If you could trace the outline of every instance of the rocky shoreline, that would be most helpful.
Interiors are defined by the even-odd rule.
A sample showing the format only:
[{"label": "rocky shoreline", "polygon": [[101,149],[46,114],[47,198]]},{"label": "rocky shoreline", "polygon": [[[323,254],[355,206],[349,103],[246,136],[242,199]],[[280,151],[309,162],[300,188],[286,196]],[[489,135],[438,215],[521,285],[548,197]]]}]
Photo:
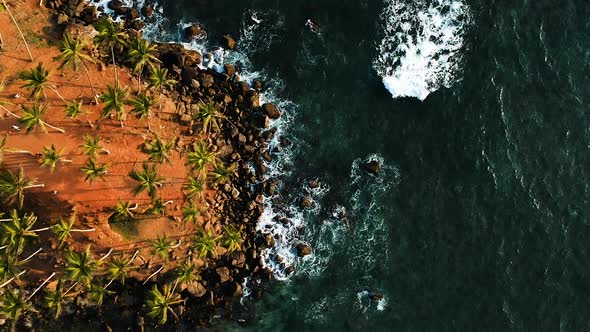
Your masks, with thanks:
[{"label": "rocky shoreline", "polygon": [[[213,56],[186,49],[180,44],[157,42],[155,56],[161,62],[159,67],[167,69],[169,78],[178,82],[173,88],[164,92],[168,97],[176,102],[177,113],[170,116],[170,120],[179,123],[186,136],[198,136],[194,114],[196,105],[199,101],[208,100],[221,105],[224,121],[206,137],[206,142],[219,159],[232,167],[233,175],[228,183],[216,185],[214,196],[207,199],[209,210],[201,215],[204,220],[234,226],[243,233],[241,248],[215,258],[203,259],[195,257],[194,261],[200,268],[200,280],[178,285],[181,301],[173,310],[181,319],[176,322],[169,320],[166,324],[187,324],[191,326],[207,326],[214,316],[239,317],[238,321],[244,323],[248,321],[232,309],[244,294],[244,287],[249,287],[249,297],[257,299],[263,295],[266,283],[272,279],[272,273],[265,265],[261,255],[262,250],[274,246],[274,237],[256,230],[257,222],[263,212],[264,196],[273,196],[276,188],[276,179],[265,179],[266,163],[272,161],[281,146],[270,150],[268,142],[276,136],[276,129],[270,128],[270,121],[280,118],[281,112],[276,105],[268,103],[261,105],[259,96],[264,87],[263,82],[255,81],[252,86],[240,80],[235,67],[225,63],[222,73],[201,66]],[[174,268],[157,277],[159,282],[127,281],[124,285],[115,280],[112,288],[114,301],[105,300],[102,308],[98,308],[81,297],[76,297],[70,304],[68,313],[82,317],[92,317],[97,313],[119,312],[137,322],[135,329],[140,330],[158,323],[146,317],[144,302],[147,291],[155,284],[175,283]],[[95,33],[92,25],[96,23],[100,15],[99,9],[84,0],[46,0],[43,5],[51,11],[58,29],[71,36],[86,37]],[[122,1],[112,0],[107,6],[124,20],[125,33],[131,36],[140,36],[143,25],[141,18],[151,16],[154,10],[149,4],[138,10],[123,6]],[[29,316],[22,322],[23,328],[42,330],[59,330],[71,319],[66,316],[57,323],[50,314],[33,317]],[[118,65],[130,66],[123,47],[119,46],[112,50]],[[301,244],[294,249],[300,257],[312,253],[309,246]],[[193,26],[186,29],[187,38],[195,38],[204,32]],[[95,50],[95,56],[103,62],[100,66],[112,65],[110,56],[102,55]],[[236,41],[225,35],[222,42],[226,48],[236,48]],[[190,147],[177,140],[176,146],[181,154],[189,152]],[[280,139],[284,148],[290,144],[287,139]],[[285,272],[294,272],[294,267],[284,266]],[[143,75],[150,74],[145,67]]]}]

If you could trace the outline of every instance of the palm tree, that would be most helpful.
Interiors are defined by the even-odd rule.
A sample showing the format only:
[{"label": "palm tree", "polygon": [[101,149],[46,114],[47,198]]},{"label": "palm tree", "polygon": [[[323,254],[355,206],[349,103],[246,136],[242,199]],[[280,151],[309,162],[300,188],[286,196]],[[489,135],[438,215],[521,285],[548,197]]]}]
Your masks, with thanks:
[{"label": "palm tree", "polygon": [[98,269],[100,262],[94,260],[91,255],[90,246],[87,246],[85,250],[80,253],[71,250],[67,252],[66,257],[67,265],[65,269],[65,274],[67,275],[68,279],[80,285],[87,286],[91,284],[94,272]]},{"label": "palm tree", "polygon": [[167,240],[166,236],[160,236],[156,239],[151,242],[152,249],[152,253],[155,255],[160,256],[163,260],[168,261],[169,257],[169,254],[172,249],[171,247],[172,247],[171,243]]},{"label": "palm tree", "polygon": [[0,277],[3,282],[9,280],[18,276],[19,267],[20,263],[15,255],[10,254],[6,253],[7,254],[0,255]]},{"label": "palm tree", "polygon": [[144,39],[137,35],[130,40],[127,45],[129,49],[128,56],[131,61],[134,65],[134,70],[138,75],[138,91],[141,91],[141,78],[143,70],[146,65],[152,65],[160,60],[152,54],[157,51],[157,47],[151,44],[148,40]]},{"label": "palm tree", "polygon": [[108,164],[97,165],[93,158],[89,158],[86,163],[85,166],[81,167],[81,171],[85,174],[85,181],[90,181],[91,185],[96,178],[104,178],[108,171]]},{"label": "palm tree", "polygon": [[149,310],[148,315],[150,317],[158,320],[159,324],[165,324],[168,316],[168,312],[170,312],[178,319],[177,315],[173,312],[172,306],[183,301],[180,296],[172,291],[171,290],[169,285],[165,284],[161,293],[156,284],[148,294],[146,304]]},{"label": "palm tree", "polygon": [[18,149],[15,149],[6,147],[7,137],[5,134],[0,140],[0,165],[3,161],[4,155],[4,153],[21,153],[25,154],[34,155],[34,153],[30,151]]},{"label": "palm tree", "polygon": [[217,184],[229,182],[234,171],[233,167],[225,167],[222,165],[216,165],[213,170],[209,173],[209,175],[213,180],[213,182]]},{"label": "palm tree", "polygon": [[99,283],[100,284],[95,284],[93,283],[88,290],[88,294],[90,298],[94,300],[97,305],[100,306],[103,304],[104,300],[105,297],[109,295],[114,294],[115,292],[107,290],[105,285],[105,287],[104,287]]},{"label": "palm tree", "polygon": [[201,100],[197,104],[199,111],[194,115],[194,119],[202,121],[203,126],[202,129],[203,132],[207,133],[211,132],[212,128],[219,130],[219,120],[227,118],[219,112],[219,107],[214,101],[210,100],[206,103]]},{"label": "palm tree", "polygon": [[91,232],[96,230],[94,228],[86,229],[74,229],[73,226],[75,222],[76,218],[76,211],[66,220],[62,218],[59,219],[59,222],[51,226],[51,229],[56,236],[60,243],[59,247],[61,248],[66,241],[70,238],[72,233],[77,232]]},{"label": "palm tree", "polygon": [[66,116],[72,119],[76,119],[79,115],[83,113],[88,113],[83,110],[82,109],[82,101],[80,100],[74,100],[71,102],[67,103],[66,107],[64,110]]},{"label": "palm tree", "polygon": [[107,150],[100,144],[101,138],[100,136],[92,136],[88,134],[85,134],[83,138],[85,143],[79,146],[84,149],[83,153],[89,157],[89,158],[94,159],[99,153],[103,151],[108,154],[111,153]]},{"label": "palm tree", "polygon": [[7,246],[7,249],[13,251],[16,256],[20,255],[24,249],[26,243],[32,241],[38,237],[33,227],[37,220],[37,216],[33,213],[27,213],[21,218],[18,214],[17,210],[13,209],[11,212],[11,221],[2,223],[1,226],[2,232],[0,237],[2,245]]},{"label": "palm tree", "polygon": [[18,31],[23,42],[24,43],[30,58],[30,62],[33,62],[33,57],[30,50],[27,42],[15,18],[10,10],[10,9],[5,1],[6,0],[2,0],[2,4],[3,6],[9,14]]},{"label": "palm tree", "polygon": [[[0,99],[0,108],[4,110],[8,114],[16,118],[20,118],[19,116],[13,113],[6,108],[5,105],[13,105],[13,104],[3,99]],[[5,86],[5,79],[3,78],[1,82],[0,80],[0,92],[2,92],[4,90]]]},{"label": "palm tree", "polygon": [[220,236],[214,237],[210,230],[206,231],[202,229],[199,235],[194,241],[194,245],[195,249],[199,252],[198,257],[201,258],[205,258],[209,256],[216,257],[216,249],[217,241],[223,237]]},{"label": "palm tree", "polygon": [[129,175],[134,180],[138,181],[139,183],[135,189],[133,190],[136,195],[144,191],[147,191],[150,197],[154,198],[156,193],[157,189],[162,186],[162,182],[166,179],[163,177],[158,175],[156,165],[154,164],[148,164],[144,163],[142,166],[142,171],[132,170]]},{"label": "palm tree", "polygon": [[132,108],[130,112],[136,115],[139,119],[143,119],[145,117],[148,125],[148,129],[151,133],[151,124],[150,120],[152,116],[152,109],[155,104],[155,98],[144,93],[140,93],[140,94],[133,98],[127,101],[127,102]]},{"label": "palm tree", "polygon": [[194,151],[187,153],[187,158],[188,164],[192,166],[193,170],[197,172],[197,175],[201,175],[205,172],[207,164],[215,164],[217,161],[216,152],[211,152],[207,146],[204,142],[200,141],[192,146]]},{"label": "palm tree", "polygon": [[223,226],[224,234],[222,242],[222,245],[228,249],[228,252],[232,252],[239,249],[243,240],[241,232],[241,228],[236,230],[236,226],[230,225],[228,226]]},{"label": "palm tree", "polygon": [[53,172],[58,162],[65,163],[71,163],[73,160],[63,159],[62,151],[57,151],[56,147],[52,144],[51,146],[45,146],[43,150],[43,155],[41,159],[41,167],[49,166],[51,172]]},{"label": "palm tree", "polygon": [[12,321],[12,326],[14,330],[16,324],[22,313],[30,308],[30,304],[24,297],[24,291],[20,289],[16,291],[9,287],[4,293],[1,298],[0,311],[6,314]]},{"label": "palm tree", "polygon": [[18,171],[14,173],[10,170],[0,171],[0,198],[6,203],[11,204],[18,201],[18,208],[22,209],[24,198],[24,191],[31,188],[44,187],[44,184],[35,184],[36,180],[31,180],[24,175],[23,167],[20,167]]},{"label": "palm tree", "polygon": [[186,261],[176,267],[176,271],[175,272],[177,280],[180,284],[188,284],[195,281],[199,280],[200,278],[199,274],[197,273],[197,269],[195,265],[190,261]]},{"label": "palm tree", "polygon": [[148,87],[157,91],[161,93],[164,89],[172,86],[179,82],[175,80],[167,78],[168,74],[168,70],[165,68],[153,66],[150,66],[150,75],[149,80],[150,82]]},{"label": "palm tree", "polygon": [[123,22],[115,23],[112,20],[109,15],[105,15],[95,23],[95,28],[98,33],[95,37],[95,39],[99,45],[108,47],[110,50],[114,67],[116,88],[118,85],[118,81],[117,66],[115,60],[114,50],[115,46],[119,45],[123,45],[124,41],[125,34],[123,31]]},{"label": "palm tree", "polygon": [[114,209],[114,214],[115,220],[120,221],[129,221],[133,219],[135,217],[132,211],[138,208],[138,204],[134,204],[133,208],[130,202],[128,201],[120,201],[120,199],[117,203],[116,207]]},{"label": "palm tree", "polygon": [[123,127],[123,120],[125,113],[124,105],[128,94],[128,86],[123,89],[117,87],[113,87],[107,84],[107,91],[100,96],[101,101],[105,104],[101,113],[101,118],[105,119],[110,117],[113,112],[116,114],[116,118],[120,121],[121,127]]},{"label": "palm tree", "polygon": [[164,215],[166,210],[166,206],[173,203],[173,201],[169,200],[165,202],[160,198],[152,198],[152,206],[145,213],[159,215]]},{"label": "palm tree", "polygon": [[51,90],[67,105],[67,102],[54,86],[49,82],[50,71],[44,68],[42,63],[38,63],[37,67],[33,68],[23,71],[20,75],[20,79],[26,83],[22,86],[32,91],[31,92],[30,98],[34,100],[38,100],[41,96],[46,97],[45,90],[47,88]]},{"label": "palm tree", "polygon": [[198,179],[194,177],[189,177],[188,180],[189,182],[183,185],[182,189],[183,189],[187,200],[192,200],[193,198],[202,196],[203,189],[203,182]]},{"label": "palm tree", "polygon": [[195,206],[193,201],[190,201],[188,206],[184,206],[182,209],[183,219],[184,222],[190,221],[194,223],[197,223],[199,215],[200,215],[200,210]]},{"label": "palm tree", "polygon": [[55,310],[55,319],[58,319],[62,312],[62,306],[66,299],[67,299],[67,295],[64,291],[62,287],[62,279],[59,279],[56,286],[55,290],[47,290],[44,299],[46,304],[49,309]]},{"label": "palm tree", "polygon": [[38,126],[42,128],[43,132],[48,133],[46,126],[58,131],[63,134],[65,130],[51,125],[44,121],[43,118],[45,116],[47,109],[47,105],[41,106],[37,103],[33,103],[33,105],[29,108],[23,105],[22,106],[23,116],[17,120],[24,125],[27,130],[26,131],[28,134],[30,132]]},{"label": "palm tree", "polygon": [[144,150],[149,156],[148,161],[162,164],[162,163],[170,161],[170,152],[174,146],[174,142],[175,141],[171,140],[167,142],[163,140],[156,136],[153,140],[145,142]]},{"label": "palm tree", "polygon": [[111,280],[105,287],[106,289],[114,280],[119,279],[122,285],[124,285],[128,270],[129,265],[129,261],[121,257],[122,258],[112,258],[110,262],[108,263],[106,268],[108,275]]},{"label": "palm tree", "polygon": [[72,38],[66,33],[63,40],[59,42],[59,47],[61,54],[57,57],[57,61],[61,61],[61,65],[57,68],[61,69],[67,66],[71,67],[74,71],[78,71],[78,66],[81,65],[85,72],[89,83],[91,87],[92,93],[95,99],[96,103],[98,103],[94,86],[91,80],[89,72],[85,62],[95,63],[92,57],[84,52],[87,47],[87,43],[85,40],[78,38]]}]

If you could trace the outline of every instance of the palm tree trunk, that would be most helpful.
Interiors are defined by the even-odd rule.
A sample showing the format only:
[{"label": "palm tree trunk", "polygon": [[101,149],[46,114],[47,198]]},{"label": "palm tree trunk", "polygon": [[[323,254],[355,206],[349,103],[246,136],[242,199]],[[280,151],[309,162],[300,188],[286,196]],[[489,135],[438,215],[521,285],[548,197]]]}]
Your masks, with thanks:
[{"label": "palm tree trunk", "polygon": [[183,240],[179,239],[177,244],[169,248],[171,249],[175,249],[179,247],[181,245],[182,241]]},{"label": "palm tree trunk", "polygon": [[39,249],[20,262],[21,263],[27,262],[27,261],[31,259],[36,255],[44,249],[40,248]]},{"label": "palm tree trunk", "polygon": [[40,232],[50,230],[50,227],[44,227],[46,228],[41,228],[32,230],[30,231],[35,233]]},{"label": "palm tree trunk", "polygon": [[84,61],[81,61],[85,72],[88,80],[91,87],[92,93],[96,104],[98,104],[98,100],[96,92],[93,84],[91,80],[89,72],[86,65],[85,65]]},{"label": "palm tree trunk", "polygon": [[21,116],[17,115],[14,113],[13,113],[3,106],[1,104],[0,107],[1,108],[5,111],[10,115],[18,119],[21,119]]},{"label": "palm tree trunk", "polygon": [[95,228],[91,228],[89,229],[73,229],[69,231],[71,232],[91,232],[95,231]]},{"label": "palm tree trunk", "polygon": [[58,131],[63,134],[65,133],[65,130],[51,125],[43,121],[41,121],[43,124],[53,129]]},{"label": "palm tree trunk", "polygon": [[23,188],[24,189],[36,188],[41,187],[45,187],[45,184],[32,184],[34,185],[30,185]]},{"label": "palm tree trunk", "polygon": [[157,274],[162,270],[163,270],[164,266],[163,264],[160,268],[149,276],[148,277],[144,282],[143,285],[145,285],[151,278]]},{"label": "palm tree trunk", "polygon": [[106,254],[98,260],[100,262],[107,258],[109,256],[110,256],[113,251],[112,247],[107,253],[108,254]]},{"label": "palm tree trunk", "polygon": [[44,285],[48,283],[50,279],[54,277],[56,273],[54,272],[46,279],[45,279],[43,283],[36,289],[35,290],[25,301],[26,302],[28,302]]},{"label": "palm tree trunk", "polygon": [[26,270],[24,270],[17,275],[11,278],[7,281],[0,285],[0,288],[2,288],[10,283],[15,279],[19,277],[28,271]]},{"label": "palm tree trunk", "polygon": [[34,62],[32,61],[34,60],[30,50],[27,42],[16,20],[12,14],[8,6],[5,1],[6,0],[2,0],[2,3],[3,5],[6,9],[9,14],[19,33],[24,43],[27,50],[28,54],[30,58],[30,62]]},{"label": "palm tree trunk", "polygon": [[68,104],[64,97],[60,94],[56,88],[52,86],[48,87],[63,101],[66,105]]},{"label": "palm tree trunk", "polygon": [[118,74],[117,69],[117,65],[115,61],[114,51],[114,47],[111,46],[111,51],[112,59],[114,67],[115,77],[115,83],[117,90],[119,87]]}]

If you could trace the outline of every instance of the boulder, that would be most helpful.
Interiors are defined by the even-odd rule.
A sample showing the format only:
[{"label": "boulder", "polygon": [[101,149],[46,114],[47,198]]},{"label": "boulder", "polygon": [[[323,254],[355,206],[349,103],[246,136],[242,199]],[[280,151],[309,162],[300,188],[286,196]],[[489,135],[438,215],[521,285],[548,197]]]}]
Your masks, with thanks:
[{"label": "boulder", "polygon": [[188,284],[187,288],[186,288],[189,293],[195,297],[200,297],[204,295],[207,291],[207,290],[200,282],[196,282],[196,281],[189,284]]},{"label": "boulder", "polygon": [[87,25],[88,25],[92,24],[98,20],[98,12],[96,7],[94,6],[89,6],[84,8],[80,16],[82,20]]},{"label": "boulder", "polygon": [[221,284],[222,283],[228,281],[230,278],[230,272],[228,268],[226,267],[219,267],[215,269],[216,274],[219,276]]},{"label": "boulder", "polygon": [[296,246],[297,254],[299,257],[303,257],[312,253],[312,248],[308,245],[304,243],[300,243]]},{"label": "boulder", "polygon": [[189,26],[184,30],[185,38],[189,40],[199,39],[203,39],[206,38],[206,32],[202,26],[202,25],[196,23]]},{"label": "boulder", "polygon": [[371,301],[380,301],[384,299],[384,295],[382,293],[376,292],[369,292],[368,297]]},{"label": "boulder", "polygon": [[257,91],[261,91],[263,89],[263,85],[261,81],[257,80],[256,79],[253,83],[253,88]]},{"label": "boulder", "polygon": [[124,5],[122,1],[118,0],[111,0],[113,1],[109,1],[109,2],[107,5],[108,8],[112,10],[116,10],[122,8]]},{"label": "boulder", "polygon": [[236,73],[236,70],[234,65],[230,64],[225,64],[224,66],[224,70],[227,75],[232,76]]},{"label": "boulder", "polygon": [[150,4],[146,4],[148,5],[144,5],[141,9],[141,12],[143,16],[148,17],[148,18],[152,16],[154,12],[153,6]]},{"label": "boulder", "polygon": [[203,74],[201,75],[199,80],[201,84],[204,88],[208,88],[214,85],[214,79],[212,75],[208,74]]},{"label": "boulder", "polygon": [[313,202],[309,197],[304,197],[301,199],[300,206],[300,207],[304,208],[308,208],[312,206]]},{"label": "boulder", "polygon": [[133,8],[129,10],[127,14],[127,19],[130,20],[134,20],[140,17],[139,11],[136,9]]},{"label": "boulder", "polygon": [[237,43],[236,42],[230,35],[224,35],[223,38],[223,47],[227,49],[233,49],[235,48]]},{"label": "boulder", "polygon": [[271,119],[278,119],[280,116],[281,115],[278,109],[275,104],[270,103],[266,103],[262,105],[262,112],[266,115]]},{"label": "boulder", "polygon": [[381,166],[379,162],[374,160],[362,164],[361,167],[367,172],[376,176],[378,176],[380,172],[381,168]]},{"label": "boulder", "polygon": [[60,25],[64,25],[68,23],[70,19],[70,17],[64,13],[63,12],[59,14],[57,18],[57,24]]},{"label": "boulder", "polygon": [[230,254],[231,261],[231,265],[235,267],[243,267],[246,261],[246,256],[244,252],[242,251],[235,251]]}]

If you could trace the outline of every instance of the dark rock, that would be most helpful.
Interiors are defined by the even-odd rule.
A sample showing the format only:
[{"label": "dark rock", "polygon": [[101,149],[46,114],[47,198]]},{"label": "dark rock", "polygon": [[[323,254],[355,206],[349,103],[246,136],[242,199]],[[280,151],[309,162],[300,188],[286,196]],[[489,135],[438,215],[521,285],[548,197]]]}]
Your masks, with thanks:
[{"label": "dark rock", "polygon": [[142,30],[144,27],[144,22],[140,20],[134,20],[132,21],[128,21],[126,24],[126,28],[127,26],[130,30],[131,29],[138,31]]},{"label": "dark rock", "polygon": [[153,15],[154,11],[153,6],[150,4],[146,4],[148,5],[144,5],[141,9],[141,12],[143,16],[147,17],[151,17]]},{"label": "dark rock", "polygon": [[203,27],[200,24],[196,23],[188,27],[184,30],[185,37],[190,40],[195,39],[202,39],[206,38],[206,32]]},{"label": "dark rock", "polygon": [[308,245],[304,243],[300,243],[296,246],[297,254],[299,257],[303,257],[312,253],[312,248]]},{"label": "dark rock", "polygon": [[369,292],[368,297],[370,300],[375,301],[380,301],[384,299],[384,295],[382,293],[376,292]]},{"label": "dark rock", "polygon": [[313,203],[311,199],[308,197],[304,197],[301,199],[300,206],[303,208],[307,208],[311,207]]},{"label": "dark rock", "polygon": [[213,86],[214,82],[215,84],[213,76],[209,74],[202,74],[200,78],[201,87],[202,85],[204,88],[208,88],[212,86]]},{"label": "dark rock", "polygon": [[57,18],[57,24],[60,25],[64,25],[68,23],[70,19],[70,17],[64,13],[63,12],[59,14]]},{"label": "dark rock", "polygon": [[266,247],[273,247],[275,243],[275,240],[272,234],[266,234],[264,237],[264,243]]},{"label": "dark rock", "polygon": [[219,277],[221,281],[221,283],[228,281],[230,278],[230,272],[228,268],[226,267],[217,267],[215,270],[216,273]]},{"label": "dark rock", "polygon": [[237,43],[236,42],[230,35],[224,35],[223,38],[223,47],[227,49],[233,49],[235,48]]},{"label": "dark rock", "polygon": [[191,88],[195,90],[199,89],[200,85],[199,81],[195,79],[191,79],[190,86]]},{"label": "dark rock", "polygon": [[89,7],[85,7],[81,14],[81,18],[84,22],[84,23],[88,25],[92,24],[98,20],[98,12],[96,7],[92,6],[87,6]]},{"label": "dark rock", "polygon": [[242,145],[246,143],[246,137],[242,134],[240,133],[238,136],[238,142],[241,146]]},{"label": "dark rock", "polygon": [[[192,81],[197,79],[199,76],[199,72],[197,68],[191,68],[183,68],[181,74],[181,78],[183,83],[187,85],[193,84],[192,83]],[[200,88],[201,84],[199,81],[199,86]]]},{"label": "dark rock", "polygon": [[243,294],[243,290],[241,285],[240,284],[236,282],[232,282],[227,288],[228,292],[228,295],[232,297],[238,297],[242,295]]},{"label": "dark rock", "polygon": [[191,282],[187,287],[187,291],[192,295],[195,297],[200,297],[204,295],[207,291],[207,290],[201,283],[197,282]]},{"label": "dark rock", "polygon": [[295,270],[296,269],[292,266],[289,266],[285,268],[285,274],[288,275],[294,272]]},{"label": "dark rock", "polygon": [[236,70],[234,65],[230,64],[225,64],[224,66],[224,70],[227,75],[232,76],[236,73]]},{"label": "dark rock", "polygon": [[242,251],[235,251],[230,254],[231,261],[231,265],[235,267],[243,267],[246,261],[246,256],[244,252]]},{"label": "dark rock", "polygon": [[370,161],[366,163],[364,163],[360,166],[367,172],[374,175],[378,176],[380,172],[381,168],[381,166],[378,161]]},{"label": "dark rock", "polygon": [[259,80],[255,80],[253,83],[253,86],[254,90],[259,91],[261,91],[263,88],[263,84]]},{"label": "dark rock", "polygon": [[123,6],[124,7],[122,7],[115,9],[114,10],[115,14],[117,15],[124,16],[128,14],[131,10],[131,9],[132,8]]},{"label": "dark rock", "polygon": [[111,0],[107,5],[108,8],[112,10],[116,10],[122,8],[124,4],[123,3],[122,1],[118,0]]},{"label": "dark rock", "polygon": [[267,115],[269,118],[274,119],[278,119],[280,116],[281,115],[278,109],[275,104],[270,103],[266,103],[262,105],[262,109],[263,113]]},{"label": "dark rock", "polygon": [[131,8],[127,14],[127,19],[130,20],[134,20],[140,17],[140,15],[138,10],[134,8]]},{"label": "dark rock", "polygon": [[253,93],[252,92],[248,98],[249,104],[249,105],[254,108],[259,107],[260,97],[258,93],[254,92]]}]

